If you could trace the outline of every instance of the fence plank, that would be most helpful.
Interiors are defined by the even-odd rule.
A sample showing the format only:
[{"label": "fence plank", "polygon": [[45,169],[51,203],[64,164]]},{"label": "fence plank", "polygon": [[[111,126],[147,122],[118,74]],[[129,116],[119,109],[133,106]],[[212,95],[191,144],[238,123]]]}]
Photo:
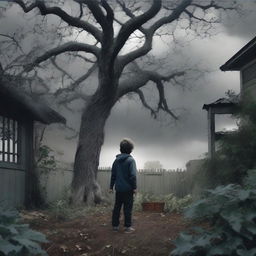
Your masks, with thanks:
[{"label": "fence plank", "polygon": [[[182,197],[192,192],[192,182],[193,176],[189,171],[183,170],[159,170],[155,171],[151,170],[139,170],[137,173],[137,180],[138,192],[143,193],[152,193],[158,195],[174,194],[179,197]],[[63,191],[69,187],[72,180],[73,172],[67,170],[61,169],[57,170],[48,172],[42,172],[42,173],[47,173],[48,177],[49,178],[45,178],[44,174],[42,175],[41,179],[43,183],[46,181],[45,188],[46,189],[47,201],[53,201],[59,199],[63,196]],[[111,173],[110,169],[105,168],[103,169],[99,169],[97,177],[98,182],[104,194],[109,190],[109,188]]]},{"label": "fence plank", "polygon": [[[169,171],[163,170],[159,170],[155,171],[151,170],[139,170],[137,174],[137,181],[138,191],[142,193],[151,193],[160,195],[161,194],[168,194],[172,193],[180,197],[184,196],[191,192],[192,188],[192,177],[188,171],[179,169],[180,170],[173,170]],[[111,172],[105,169],[98,171],[98,182],[101,186],[103,191],[108,189],[110,180]]]}]

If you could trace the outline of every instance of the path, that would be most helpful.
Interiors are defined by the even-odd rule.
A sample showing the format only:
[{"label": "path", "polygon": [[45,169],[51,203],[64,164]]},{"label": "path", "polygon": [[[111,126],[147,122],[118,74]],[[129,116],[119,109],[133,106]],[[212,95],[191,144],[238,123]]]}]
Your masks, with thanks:
[{"label": "path", "polygon": [[167,214],[140,212],[134,212],[134,226],[137,230],[131,234],[125,234],[122,229],[118,232],[112,232],[110,225],[110,220],[111,212],[104,212],[92,213],[84,217],[80,217],[72,220],[59,222],[45,215],[38,216],[30,220],[31,226],[35,229],[44,233],[50,242],[44,246],[50,256],[102,256],[117,256],[121,255],[126,256],[167,256],[173,247],[172,242],[177,236],[179,232],[184,230],[189,226],[180,214]]}]

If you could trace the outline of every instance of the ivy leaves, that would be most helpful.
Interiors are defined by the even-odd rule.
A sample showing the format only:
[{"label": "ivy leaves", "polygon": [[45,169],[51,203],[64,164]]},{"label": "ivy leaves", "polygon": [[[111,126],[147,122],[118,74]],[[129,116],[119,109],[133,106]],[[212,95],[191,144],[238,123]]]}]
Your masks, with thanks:
[{"label": "ivy leaves", "polygon": [[41,249],[39,243],[47,242],[47,241],[44,235],[36,231],[30,229],[28,225],[19,223],[19,217],[17,211],[7,211],[1,208],[0,209],[0,256],[14,256],[37,255],[47,255],[47,253]]},{"label": "ivy leaves", "polygon": [[39,159],[37,161],[39,167],[51,169],[56,169],[56,162],[54,154],[54,152],[51,148],[46,145],[41,145],[39,149]]},{"label": "ivy leaves", "polygon": [[198,201],[193,204],[186,210],[185,215],[188,218],[196,220],[207,220],[210,225],[208,229],[203,229],[203,228],[191,230],[189,234],[182,233],[177,239],[175,243],[176,249],[172,251],[171,255],[180,256],[198,256],[202,255],[207,256],[232,256],[247,256],[256,255],[256,182],[254,182],[256,178],[256,171],[252,169],[244,180],[243,186],[232,184],[225,186],[219,186],[216,188],[211,190],[207,190],[205,198]]}]

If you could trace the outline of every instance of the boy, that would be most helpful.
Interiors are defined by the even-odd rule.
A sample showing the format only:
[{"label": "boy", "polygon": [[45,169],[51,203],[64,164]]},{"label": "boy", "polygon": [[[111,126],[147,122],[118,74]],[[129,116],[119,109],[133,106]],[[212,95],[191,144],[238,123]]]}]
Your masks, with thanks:
[{"label": "boy", "polygon": [[111,176],[110,188],[110,192],[113,192],[113,186],[115,185],[116,194],[115,199],[115,203],[112,216],[112,224],[114,232],[119,230],[119,224],[120,212],[123,204],[124,215],[124,219],[125,233],[130,233],[136,230],[131,227],[132,223],[132,217],[133,197],[136,192],[137,187],[136,180],[136,164],[134,158],[130,154],[134,147],[133,142],[129,139],[123,139],[120,143],[120,152],[122,153],[117,155],[112,167]]}]

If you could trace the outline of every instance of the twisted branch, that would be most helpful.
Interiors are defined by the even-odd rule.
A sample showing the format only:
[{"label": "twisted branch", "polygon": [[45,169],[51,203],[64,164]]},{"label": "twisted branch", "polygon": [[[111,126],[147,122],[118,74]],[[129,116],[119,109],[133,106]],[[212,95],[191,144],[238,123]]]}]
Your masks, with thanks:
[{"label": "twisted branch", "polygon": [[27,72],[31,71],[34,67],[47,60],[53,57],[66,52],[78,51],[82,51],[91,53],[95,55],[96,56],[98,55],[99,49],[95,46],[89,45],[84,43],[74,42],[69,42],[59,46],[58,46],[50,50],[49,50],[42,55],[38,57],[31,63],[26,66],[23,72]]},{"label": "twisted branch", "polygon": [[52,14],[57,16],[67,23],[69,25],[75,27],[84,29],[95,37],[97,41],[101,41],[102,33],[101,31],[91,24],[85,21],[81,20],[81,17],[75,17],[71,16],[60,8],[58,7],[47,7],[44,2],[44,1],[37,0],[33,3],[28,6],[21,0],[11,0],[11,1],[16,3],[22,8],[25,13],[27,13],[31,11],[36,8],[38,8],[41,14],[41,15],[46,16],[44,15]]}]

